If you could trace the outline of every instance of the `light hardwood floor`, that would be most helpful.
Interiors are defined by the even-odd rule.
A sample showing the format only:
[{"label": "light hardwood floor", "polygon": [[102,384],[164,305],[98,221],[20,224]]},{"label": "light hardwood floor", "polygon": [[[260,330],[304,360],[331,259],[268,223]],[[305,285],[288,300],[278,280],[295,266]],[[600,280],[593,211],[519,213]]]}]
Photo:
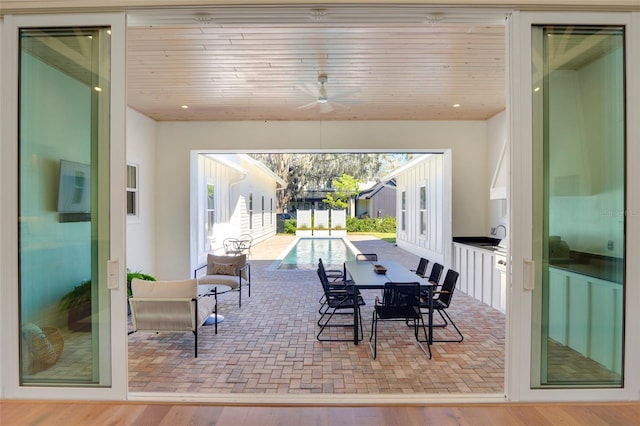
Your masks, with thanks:
[{"label": "light hardwood floor", "polygon": [[0,401],[0,424],[4,426],[39,425],[53,426],[58,425],[70,426],[83,425],[162,425],[181,426],[214,425],[221,426],[324,425],[397,426],[450,425],[578,425],[582,426],[599,425],[637,425],[640,418],[640,403],[564,404],[501,404],[363,407],[325,406],[292,407],[282,406],[228,406],[201,404],[138,403],[132,402],[115,403],[105,402]]}]

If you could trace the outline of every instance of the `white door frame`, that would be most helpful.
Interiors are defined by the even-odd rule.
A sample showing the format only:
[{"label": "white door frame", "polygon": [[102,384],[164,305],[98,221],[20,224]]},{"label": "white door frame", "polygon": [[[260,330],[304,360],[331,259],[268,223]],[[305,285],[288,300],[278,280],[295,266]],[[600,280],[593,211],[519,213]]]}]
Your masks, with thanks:
[{"label": "white door frame", "polygon": [[510,19],[508,68],[511,76],[508,105],[510,134],[510,160],[511,170],[510,183],[511,263],[510,319],[507,330],[506,383],[508,399],[515,401],[586,401],[639,400],[640,372],[636,361],[640,355],[640,346],[637,338],[640,322],[639,307],[640,295],[639,282],[640,268],[637,262],[627,261],[625,280],[625,330],[624,387],[615,389],[531,389],[532,368],[532,291],[527,288],[535,281],[532,248],[536,236],[532,235],[533,225],[532,130],[531,26],[537,24],[559,24],[625,25],[626,120],[627,206],[626,259],[637,259],[640,249],[639,238],[631,239],[640,234],[640,195],[633,184],[640,181],[638,166],[634,167],[632,160],[640,157],[638,117],[640,110],[638,106],[640,65],[639,44],[639,15],[634,13],[542,12],[514,12]]},{"label": "white door frame", "polygon": [[[2,321],[0,331],[0,339],[3,343],[0,376],[0,398],[11,399],[87,399],[120,400],[127,399],[127,335],[125,257],[125,111],[126,104],[125,89],[126,16],[119,13],[104,14],[68,14],[5,16],[2,28],[2,43],[3,65],[0,86],[2,115],[0,157],[0,192],[3,198],[0,213],[0,270],[3,276],[0,282]],[[88,386],[84,387],[55,386],[39,387],[32,386],[24,387],[19,384],[19,348],[20,330],[18,310],[18,226],[18,102],[19,28],[58,27],[72,27],[77,26],[111,26],[111,34],[110,181],[110,259],[119,262],[111,275],[111,334],[104,337],[111,342],[111,387]],[[101,365],[101,375],[106,370]]]}]

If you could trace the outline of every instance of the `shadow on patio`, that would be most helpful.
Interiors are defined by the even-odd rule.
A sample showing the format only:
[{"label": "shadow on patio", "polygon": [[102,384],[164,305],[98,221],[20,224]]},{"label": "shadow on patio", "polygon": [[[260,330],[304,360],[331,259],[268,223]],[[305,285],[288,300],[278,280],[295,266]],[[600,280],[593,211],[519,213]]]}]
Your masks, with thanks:
[{"label": "shadow on patio", "polygon": [[[463,343],[433,343],[433,359],[429,360],[415,344],[411,329],[402,322],[385,323],[378,331],[378,359],[373,361],[367,342],[370,334],[372,308],[377,290],[363,291],[367,303],[362,312],[365,329],[365,341],[357,346],[347,342],[320,342],[316,340],[319,299],[322,291],[315,271],[267,271],[274,260],[293,240],[294,236],[278,236],[252,247],[252,296],[243,300],[242,308],[238,308],[236,293],[220,295],[219,308],[225,319],[220,325],[218,335],[214,335],[213,327],[202,327],[198,358],[193,358],[193,336],[187,333],[135,334],[129,336],[129,390],[133,392],[310,394],[318,393],[335,394],[479,393],[503,393],[504,361],[504,314],[460,292],[456,292],[449,312],[465,336]],[[418,257],[379,239],[363,236],[349,236],[350,241],[361,251],[378,253],[381,259],[393,259],[410,268],[416,268]],[[435,328],[436,337],[447,331]]]}]

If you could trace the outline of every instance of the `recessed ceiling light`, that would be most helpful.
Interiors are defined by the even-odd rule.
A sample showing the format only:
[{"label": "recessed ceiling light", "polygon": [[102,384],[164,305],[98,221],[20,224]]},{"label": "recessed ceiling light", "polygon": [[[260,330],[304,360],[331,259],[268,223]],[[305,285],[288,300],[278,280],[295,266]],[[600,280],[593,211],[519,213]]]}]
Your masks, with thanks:
[{"label": "recessed ceiling light", "polygon": [[539,92],[540,91],[540,87],[536,87],[535,89],[534,87],[534,92]]},{"label": "recessed ceiling light", "polygon": [[317,21],[321,21],[325,19],[326,19],[328,13],[327,9],[321,8],[315,8],[310,10],[311,19]]},{"label": "recessed ceiling light", "polygon": [[462,105],[456,103],[456,104],[451,105],[454,107],[452,108],[458,108]]},{"label": "recessed ceiling light", "polygon": [[97,86],[93,88],[95,89],[94,90],[97,92],[101,92],[102,90],[102,88]]},{"label": "recessed ceiling light", "polygon": [[187,105],[182,105],[181,108],[183,109],[187,109],[190,107]]}]

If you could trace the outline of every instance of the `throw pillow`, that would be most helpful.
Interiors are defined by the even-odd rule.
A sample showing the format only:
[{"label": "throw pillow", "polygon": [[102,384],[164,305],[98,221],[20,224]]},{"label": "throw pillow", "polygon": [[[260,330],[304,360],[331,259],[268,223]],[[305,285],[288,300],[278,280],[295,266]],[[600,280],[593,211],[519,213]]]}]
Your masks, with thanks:
[{"label": "throw pillow", "polygon": [[237,265],[234,263],[216,263],[214,262],[211,266],[211,275],[237,275]]}]

